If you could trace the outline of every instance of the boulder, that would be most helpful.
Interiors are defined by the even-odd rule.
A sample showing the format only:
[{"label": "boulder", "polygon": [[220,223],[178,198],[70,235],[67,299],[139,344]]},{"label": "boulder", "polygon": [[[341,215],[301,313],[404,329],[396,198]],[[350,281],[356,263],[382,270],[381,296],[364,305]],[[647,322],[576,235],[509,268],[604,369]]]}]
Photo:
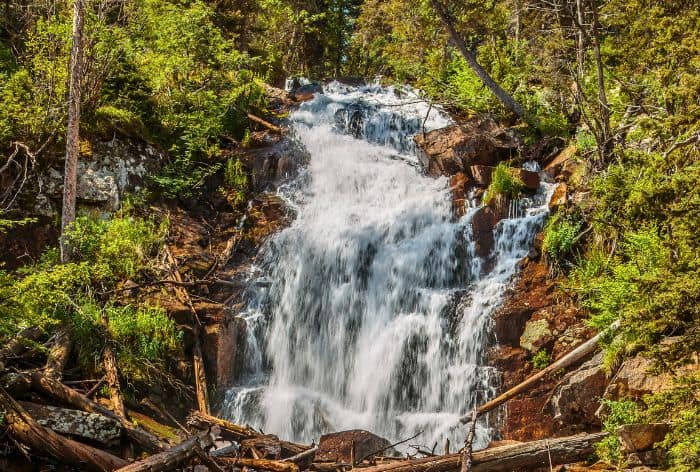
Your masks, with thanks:
[{"label": "boulder", "polygon": [[536,172],[526,170],[526,169],[519,168],[514,170],[514,175],[521,180],[524,186],[528,190],[535,191],[539,189],[540,181],[539,174]]},{"label": "boulder", "polygon": [[[674,377],[671,373],[667,372],[657,374],[652,371],[654,364],[653,360],[639,354],[634,357],[624,361],[613,380],[609,385],[605,393],[605,398],[621,398],[625,397],[636,398],[642,398],[644,395],[666,391],[674,387]],[[700,369],[700,364],[696,363],[687,365],[677,371],[677,375],[689,374]]]},{"label": "boulder", "polygon": [[292,92],[292,96],[294,100],[300,102],[307,101],[313,99],[316,93],[323,93],[323,89],[321,85],[316,83],[309,83],[301,86],[297,88]]},{"label": "boulder", "polygon": [[593,358],[582,365],[565,379],[561,385],[556,389],[549,403],[555,419],[561,424],[568,425],[575,424],[585,430],[600,427],[600,421],[596,414],[601,398],[605,391],[607,380],[607,376],[602,366],[603,353],[599,352]]},{"label": "boulder", "polygon": [[617,431],[621,444],[622,453],[630,453],[651,450],[656,443],[663,441],[670,428],[667,423],[652,423],[650,424],[629,424],[621,426]]},{"label": "boulder", "polygon": [[350,430],[322,435],[319,442],[318,449],[315,455],[314,462],[339,462],[350,463],[352,454],[351,450],[354,446],[354,457],[356,462],[360,462],[363,459],[367,459],[380,452],[386,454],[391,446],[389,441],[370,432],[363,430]]},{"label": "boulder", "polygon": [[565,164],[573,160],[577,150],[577,146],[572,144],[567,147],[560,152],[545,166],[544,171],[549,177],[553,178],[557,178],[562,170]]},{"label": "boulder", "polygon": [[568,200],[568,186],[564,183],[559,183],[556,187],[550,198],[548,205],[550,212],[554,212],[559,208],[566,205]]},{"label": "boulder", "polygon": [[549,328],[549,322],[545,319],[539,319],[526,322],[524,330],[520,338],[520,347],[529,351],[534,352],[541,348],[544,344],[544,339],[548,339],[552,334]]},{"label": "boulder", "polygon": [[491,182],[493,172],[495,167],[491,166],[477,165],[469,166],[469,170],[473,179],[474,179],[475,184],[479,185],[483,187],[488,187]]},{"label": "boulder", "polygon": [[452,199],[452,206],[453,216],[456,218],[461,218],[466,212],[468,196],[468,189],[472,180],[465,174],[460,172],[450,177],[450,188]]},{"label": "boulder", "polygon": [[507,210],[508,206],[502,202],[495,201],[478,209],[473,216],[471,222],[472,237],[476,247],[476,255],[483,258],[489,256],[494,246],[494,236],[493,232],[496,225],[499,221],[507,216]]},{"label": "boulder", "polygon": [[436,177],[442,175],[450,176],[458,172],[465,172],[470,165],[480,165],[493,166],[500,161],[509,157],[516,151],[520,143],[513,133],[500,127],[495,121],[489,118],[478,118],[460,125],[455,125],[431,131],[425,134],[419,133],[415,138],[418,150],[418,157],[427,174]]}]

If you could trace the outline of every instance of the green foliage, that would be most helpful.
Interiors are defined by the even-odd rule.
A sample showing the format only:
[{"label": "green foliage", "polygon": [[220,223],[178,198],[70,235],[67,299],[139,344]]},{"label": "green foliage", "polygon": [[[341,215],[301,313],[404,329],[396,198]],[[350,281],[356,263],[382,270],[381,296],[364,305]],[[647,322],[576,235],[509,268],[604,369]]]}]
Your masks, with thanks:
[{"label": "green foliage", "polygon": [[571,252],[582,227],[583,223],[577,215],[568,215],[561,211],[550,218],[544,229],[544,237],[542,245],[543,252],[547,255],[548,259],[556,265],[561,265],[565,259]]},{"label": "green foliage", "polygon": [[623,458],[620,449],[620,442],[617,433],[618,428],[623,425],[635,423],[639,422],[642,417],[638,406],[634,401],[628,400],[616,401],[604,399],[602,402],[607,412],[603,419],[603,430],[610,433],[606,438],[596,444],[596,452],[599,458],[612,463],[619,465]]},{"label": "green foliage", "polygon": [[228,159],[224,170],[224,181],[225,189],[221,189],[234,207],[244,202],[246,198],[248,179],[241,161],[237,158],[233,157]]},{"label": "green foliage", "polygon": [[492,174],[492,180],[483,197],[484,203],[489,203],[499,196],[507,198],[515,199],[519,197],[524,189],[524,184],[511,168],[502,162],[497,165]]},{"label": "green foliage", "polygon": [[550,355],[546,349],[541,349],[532,356],[531,361],[532,365],[535,370],[541,370],[545,368],[550,364],[552,359]]}]

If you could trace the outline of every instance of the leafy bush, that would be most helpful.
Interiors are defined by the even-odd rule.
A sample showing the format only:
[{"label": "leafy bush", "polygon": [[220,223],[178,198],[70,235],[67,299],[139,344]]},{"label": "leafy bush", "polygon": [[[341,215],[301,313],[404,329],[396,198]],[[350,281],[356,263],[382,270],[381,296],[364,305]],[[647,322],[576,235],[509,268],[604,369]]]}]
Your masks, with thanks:
[{"label": "leafy bush", "polygon": [[620,451],[620,442],[617,433],[619,427],[626,424],[637,423],[641,418],[641,414],[638,406],[634,401],[628,400],[617,401],[609,400],[604,400],[602,402],[608,413],[603,417],[603,430],[610,433],[606,438],[596,444],[596,452],[600,459],[619,465],[623,458]]},{"label": "leafy bush", "polygon": [[484,203],[489,203],[499,196],[514,199],[519,197],[524,189],[524,184],[509,166],[502,162],[497,165],[492,174],[492,180],[483,197]]},{"label": "leafy bush", "polygon": [[544,229],[544,237],[542,245],[543,252],[547,255],[548,259],[558,265],[562,263],[565,257],[571,252],[582,227],[583,223],[576,215],[567,215],[562,212],[557,212],[547,223]]},{"label": "leafy bush", "polygon": [[535,353],[532,357],[531,361],[533,368],[537,370],[541,370],[547,367],[551,362],[551,357],[549,353],[545,349],[541,349]]}]

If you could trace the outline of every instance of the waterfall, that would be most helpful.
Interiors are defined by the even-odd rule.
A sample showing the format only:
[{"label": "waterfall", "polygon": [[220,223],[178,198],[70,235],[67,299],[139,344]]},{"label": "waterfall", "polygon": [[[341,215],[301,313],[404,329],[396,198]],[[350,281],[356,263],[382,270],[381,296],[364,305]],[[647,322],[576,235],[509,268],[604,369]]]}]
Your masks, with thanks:
[{"label": "waterfall", "polygon": [[[497,376],[494,369],[485,365],[485,348],[491,343],[489,322],[516,270],[517,264],[526,254],[547,213],[545,187],[535,197],[517,202],[510,210],[511,218],[500,222],[495,230],[495,248],[488,264],[476,256],[469,223],[477,208],[470,208],[459,221],[453,221],[447,178],[433,179],[420,174],[412,137],[419,132],[446,126],[450,121],[439,109],[430,108],[409,88],[351,87],[333,83],[312,101],[303,104],[291,117],[296,134],[311,156],[303,174],[281,194],[298,213],[292,225],[274,236],[261,250],[258,269],[251,275],[246,309],[238,315],[246,319],[248,341],[244,379],[226,393],[222,414],[238,423],[245,423],[290,440],[310,442],[326,432],[363,427],[394,442],[422,432],[413,442],[427,447],[448,437],[455,446],[464,440],[465,428],[459,428],[458,417],[495,394]],[[475,446],[484,447],[493,434],[488,418],[479,420]]]}]

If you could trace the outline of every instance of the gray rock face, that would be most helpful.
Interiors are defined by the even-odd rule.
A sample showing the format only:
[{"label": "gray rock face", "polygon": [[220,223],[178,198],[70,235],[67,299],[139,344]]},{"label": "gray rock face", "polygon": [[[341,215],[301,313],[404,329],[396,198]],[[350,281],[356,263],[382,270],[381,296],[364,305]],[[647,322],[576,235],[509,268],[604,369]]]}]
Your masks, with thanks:
[{"label": "gray rock face", "polygon": [[[117,139],[110,141],[94,143],[91,157],[80,156],[78,163],[77,198],[79,203],[98,206],[105,211],[114,211],[119,208],[124,193],[140,190],[144,185],[145,178],[158,172],[165,158],[164,153],[147,144],[124,140]],[[35,210],[39,215],[49,216],[57,210],[56,205],[52,205],[51,200],[60,201],[63,189],[63,169],[51,168],[39,177],[39,191],[36,198]]]},{"label": "gray rock face", "polygon": [[603,352],[599,352],[593,358],[582,365],[557,389],[549,402],[555,419],[564,424],[571,423],[583,424],[587,426],[597,426],[601,423],[596,415],[597,410],[606,387],[607,377],[602,367]]},{"label": "gray rock face", "polygon": [[117,422],[102,415],[75,410],[26,402],[22,402],[22,405],[38,423],[59,433],[85,438],[105,444],[109,444],[117,440],[121,435],[121,426]]}]

